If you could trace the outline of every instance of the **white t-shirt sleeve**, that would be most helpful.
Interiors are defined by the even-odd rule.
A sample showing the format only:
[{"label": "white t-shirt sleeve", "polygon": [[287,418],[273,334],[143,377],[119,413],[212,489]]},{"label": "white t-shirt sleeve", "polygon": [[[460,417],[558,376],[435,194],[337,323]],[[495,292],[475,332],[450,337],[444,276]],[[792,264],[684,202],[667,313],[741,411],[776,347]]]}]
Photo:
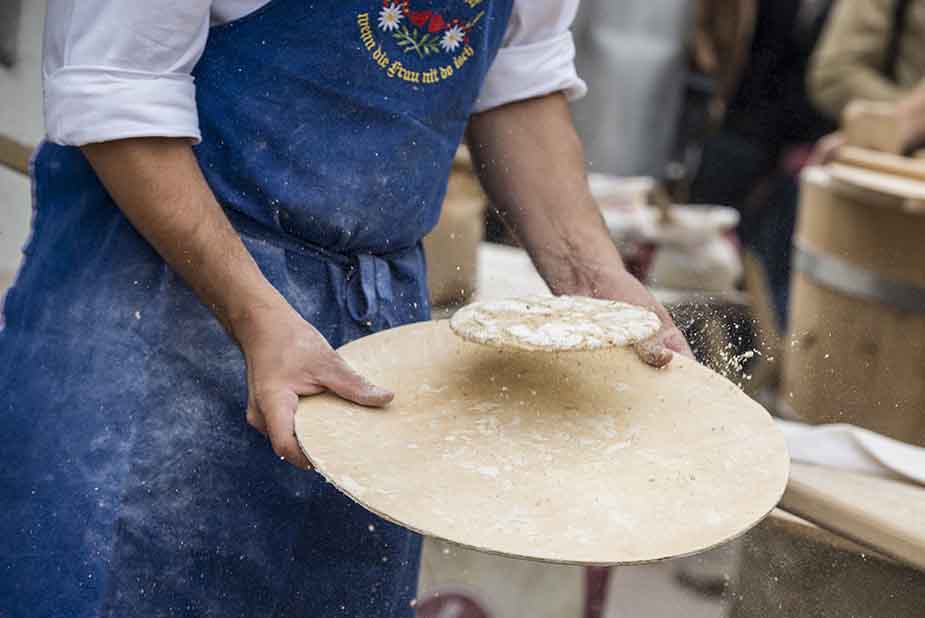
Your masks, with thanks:
[{"label": "white t-shirt sleeve", "polygon": [[98,0],[49,0],[46,22],[43,74],[46,129],[50,141],[67,145],[77,145],[130,137],[187,137],[200,140],[192,70],[202,53],[208,36],[211,0],[159,0],[150,2]]},{"label": "white t-shirt sleeve", "polygon": [[512,14],[502,45],[487,75],[474,108],[475,113],[513,102],[561,91],[571,100],[581,98],[587,91],[587,86],[577,73],[575,67],[575,47],[570,28],[578,8],[579,0],[514,0]]}]

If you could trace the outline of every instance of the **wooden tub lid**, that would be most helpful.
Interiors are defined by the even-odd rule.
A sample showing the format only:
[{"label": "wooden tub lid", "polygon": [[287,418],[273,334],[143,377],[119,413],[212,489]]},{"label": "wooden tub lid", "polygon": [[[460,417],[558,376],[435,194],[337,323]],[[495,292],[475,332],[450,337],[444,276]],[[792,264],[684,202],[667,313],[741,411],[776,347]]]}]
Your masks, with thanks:
[{"label": "wooden tub lid", "polygon": [[772,511],[785,489],[789,463],[784,439],[767,412],[728,381],[689,359],[677,358],[662,371],[644,365],[631,350],[621,348],[553,354],[497,349],[466,342],[453,334],[445,321],[405,326],[357,340],[340,349],[347,362],[373,381],[396,390],[397,397],[388,409],[366,409],[327,394],[302,400],[296,419],[296,433],[304,452],[320,473],[363,507],[412,530],[487,552],[559,563],[610,565],[656,561],[702,551],[742,534]]}]

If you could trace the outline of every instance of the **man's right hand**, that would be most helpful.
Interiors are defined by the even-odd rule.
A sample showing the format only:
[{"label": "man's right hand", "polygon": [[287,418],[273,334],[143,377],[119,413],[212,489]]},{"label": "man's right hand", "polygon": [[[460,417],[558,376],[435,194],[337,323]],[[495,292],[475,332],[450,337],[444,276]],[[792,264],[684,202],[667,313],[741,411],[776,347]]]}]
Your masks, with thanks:
[{"label": "man's right hand", "polygon": [[357,373],[332,349],[323,336],[281,299],[278,307],[256,310],[233,324],[232,330],[246,358],[248,395],[247,422],[270,439],[275,453],[288,462],[300,468],[310,468],[311,464],[302,452],[296,440],[294,420],[299,398],[328,391],[360,405],[376,407],[387,405],[395,397],[392,392],[374,385]]},{"label": "man's right hand", "polygon": [[271,438],[275,452],[294,465],[307,468],[310,464],[300,450],[294,436],[294,416],[299,397],[328,390],[363,405],[381,406],[392,400],[392,393],[371,385],[346,365],[319,333],[294,310],[263,275],[225,215],[202,174],[188,140],[175,138],[136,138],[86,145],[81,149],[126,217],[176,272],[180,274],[242,348],[246,359],[249,396],[248,421]]}]

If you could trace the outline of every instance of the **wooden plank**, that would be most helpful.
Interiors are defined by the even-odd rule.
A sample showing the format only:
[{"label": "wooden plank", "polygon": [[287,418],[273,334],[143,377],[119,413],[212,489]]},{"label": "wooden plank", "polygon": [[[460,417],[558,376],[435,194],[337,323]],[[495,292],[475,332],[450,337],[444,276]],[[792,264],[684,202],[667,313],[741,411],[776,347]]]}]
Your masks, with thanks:
[{"label": "wooden plank", "polygon": [[901,156],[853,146],[842,146],[838,151],[836,156],[837,162],[873,171],[896,175],[902,177],[925,181],[925,160]]},{"label": "wooden plank", "polygon": [[833,163],[828,166],[828,171],[832,178],[840,182],[877,192],[882,194],[895,196],[907,202],[906,206],[907,210],[915,212],[923,212],[921,204],[925,202],[925,181],[893,175],[840,163]]},{"label": "wooden plank", "polygon": [[897,481],[842,471],[824,467],[792,463],[787,489],[780,503],[780,508],[916,568],[925,571],[925,488]]},{"label": "wooden plank", "polygon": [[0,301],[1,301],[9,287],[11,286],[16,274],[14,271],[8,270],[0,270]]},{"label": "wooden plank", "polygon": [[842,115],[842,131],[848,144],[884,152],[899,153],[903,146],[900,132],[898,116],[895,103],[890,102],[857,100],[850,103],[845,109]]},{"label": "wooden plank", "polygon": [[0,164],[25,175],[29,175],[29,163],[33,149],[16,141],[9,137],[0,134]]}]

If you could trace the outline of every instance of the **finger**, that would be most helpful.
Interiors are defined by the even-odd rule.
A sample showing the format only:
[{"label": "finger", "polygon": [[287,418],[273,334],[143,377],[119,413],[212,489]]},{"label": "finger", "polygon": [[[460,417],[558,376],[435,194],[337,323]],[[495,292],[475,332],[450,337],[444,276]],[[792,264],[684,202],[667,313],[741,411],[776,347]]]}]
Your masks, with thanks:
[{"label": "finger", "polygon": [[311,469],[311,464],[302,452],[295,436],[295,429],[294,418],[298,402],[298,397],[292,390],[275,390],[263,393],[258,393],[256,399],[261,414],[266,420],[267,430],[275,453],[292,465],[304,469]]},{"label": "finger", "polygon": [[844,136],[840,133],[834,133],[824,137],[819,141],[810,158],[806,165],[824,165],[829,163],[836,158],[838,152],[844,144]]},{"label": "finger", "polygon": [[252,399],[249,403],[246,413],[246,421],[250,426],[262,434],[267,435],[267,428],[265,420],[257,408],[256,404]]},{"label": "finger", "polygon": [[816,144],[806,162],[807,166],[821,166],[827,164],[829,156],[828,147],[824,140]]},{"label": "finger", "polygon": [[637,354],[643,362],[657,368],[663,367],[670,363],[675,352],[693,359],[693,354],[682,332],[677,328],[668,312],[660,305],[656,305],[653,309],[659,317],[662,323],[662,327],[656,335],[635,345],[634,348]]},{"label": "finger", "polygon": [[660,337],[662,344],[668,349],[692,359],[694,359],[693,353],[683,333],[677,327],[673,327]]},{"label": "finger", "polygon": [[364,406],[379,407],[387,405],[395,397],[393,392],[372,384],[365,378],[356,372],[343,360],[335,354],[330,370],[323,376],[322,383],[326,387],[339,396],[345,399]]},{"label": "finger", "polygon": [[658,337],[654,337],[647,340],[635,344],[634,349],[636,353],[643,362],[654,367],[659,368],[663,367],[669,363],[673,357],[673,352],[662,344]]},{"label": "finger", "polygon": [[[672,318],[665,308],[659,305],[654,310],[661,320],[662,326],[659,332],[649,341],[656,341],[662,346],[670,351],[678,353],[693,359],[694,357],[685,337],[675,324]],[[670,362],[670,357],[664,364]],[[652,353],[656,352],[653,348]]]},{"label": "finger", "polygon": [[826,165],[834,161],[836,158],[840,149],[840,144],[832,142],[827,142],[814,154],[814,158],[807,163],[814,165]]},{"label": "finger", "polygon": [[255,393],[251,373],[248,367],[246,373],[248,400],[246,414],[246,420],[248,424],[262,434],[267,435],[267,429],[265,420],[259,409],[255,400]]}]

